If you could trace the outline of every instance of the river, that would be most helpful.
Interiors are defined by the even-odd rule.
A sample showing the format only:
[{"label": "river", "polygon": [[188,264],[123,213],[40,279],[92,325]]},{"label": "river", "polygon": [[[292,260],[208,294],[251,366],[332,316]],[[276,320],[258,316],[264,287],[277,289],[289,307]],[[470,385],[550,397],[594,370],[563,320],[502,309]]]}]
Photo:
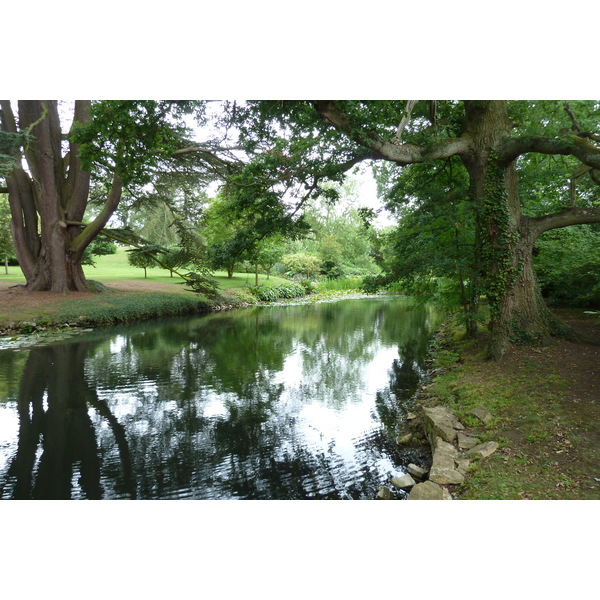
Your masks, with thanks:
[{"label": "river", "polygon": [[422,374],[429,342],[440,318],[430,306],[410,309],[408,299],[379,297],[319,303],[257,307],[200,316],[167,319],[98,329],[67,340],[33,348],[0,350],[0,499],[369,499],[419,457],[400,449],[396,443],[398,424],[410,409]]}]

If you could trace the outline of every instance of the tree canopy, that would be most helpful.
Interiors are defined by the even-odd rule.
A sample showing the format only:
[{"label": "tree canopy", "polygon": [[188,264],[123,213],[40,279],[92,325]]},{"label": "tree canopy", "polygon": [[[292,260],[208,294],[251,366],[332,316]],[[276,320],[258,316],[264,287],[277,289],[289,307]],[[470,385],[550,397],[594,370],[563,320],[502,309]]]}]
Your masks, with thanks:
[{"label": "tree canopy", "polygon": [[[213,220],[214,238],[229,257],[255,253],[270,236],[299,237],[307,232],[310,209],[318,199],[332,203],[340,197],[340,184],[355,165],[373,164],[385,203],[403,219],[403,229],[395,239],[395,256],[384,265],[389,274],[425,277],[403,258],[410,254],[426,261],[431,275],[444,272],[457,280],[467,321],[477,312],[479,299],[485,297],[490,309],[491,357],[500,358],[513,338],[543,339],[559,328],[543,301],[531,258],[537,239],[548,232],[569,226],[600,223],[600,134],[598,101],[448,101],[420,100],[368,101],[220,101],[76,101],[68,133],[62,122],[58,101],[1,101],[0,175],[6,182],[12,218],[11,230],[18,259],[30,289],[60,291],[86,289],[81,263],[84,251],[119,210],[126,220],[128,206],[145,213],[145,230],[191,252],[204,244],[198,227],[206,210],[206,186],[218,183],[220,201],[226,204],[229,217]],[[321,256],[331,273],[337,272],[345,245],[336,234],[323,230]],[[211,128],[211,134],[200,142],[194,136],[192,125]],[[235,234],[224,237],[225,225],[237,224]],[[197,265],[211,254],[199,249]],[[164,228],[167,218],[174,229]]]},{"label": "tree canopy", "polygon": [[[600,221],[597,187],[600,170],[600,130],[596,115],[600,106],[597,101],[560,102],[556,101],[323,101],[301,103],[250,102],[250,108],[256,116],[252,122],[255,131],[273,136],[278,131],[289,132],[287,145],[279,142],[280,153],[289,157],[300,146],[310,145],[312,152],[304,150],[305,154],[342,170],[344,165],[364,160],[388,163],[384,172],[393,179],[397,170],[419,165],[430,170],[432,180],[443,184],[439,177],[444,171],[435,166],[453,159],[465,182],[466,201],[470,202],[475,221],[474,242],[476,264],[470,279],[474,299],[484,293],[490,307],[491,357],[500,358],[513,338],[544,339],[559,327],[542,300],[532,263],[532,250],[537,238],[546,231],[573,225]],[[439,205],[456,188],[452,184],[440,196]],[[396,188],[397,197],[404,195],[400,179]],[[518,183],[521,176],[527,183],[526,187]],[[548,166],[544,158],[555,158]]]}]

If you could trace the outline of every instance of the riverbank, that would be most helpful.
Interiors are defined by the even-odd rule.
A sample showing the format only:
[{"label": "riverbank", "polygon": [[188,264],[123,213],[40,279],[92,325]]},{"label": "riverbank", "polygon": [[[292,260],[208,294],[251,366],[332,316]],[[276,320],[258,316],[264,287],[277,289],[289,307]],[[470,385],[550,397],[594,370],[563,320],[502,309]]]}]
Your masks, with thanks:
[{"label": "riverbank", "polygon": [[[29,292],[21,286],[10,285],[0,285],[0,335],[6,339],[24,335],[37,334],[47,335],[59,331],[74,333],[79,330],[125,322],[188,314],[200,314],[209,312],[257,305],[274,304],[256,301],[252,296],[244,292],[244,288],[225,289],[217,300],[209,300],[198,294],[187,291],[180,285],[168,283],[124,280],[102,284],[102,292],[72,292],[66,295],[49,292]],[[304,297],[278,301],[285,304],[330,301],[342,298],[364,297],[355,290],[318,292]]]},{"label": "riverbank", "polygon": [[[449,322],[436,338],[431,381],[426,382],[418,400],[422,406],[445,405],[468,427],[482,427],[467,413],[476,406],[484,406],[493,416],[478,436],[481,441],[496,440],[501,446],[494,455],[477,462],[467,474],[465,483],[450,489],[456,499],[600,499],[600,375],[600,326],[597,314],[587,314],[582,310],[563,310],[556,313],[578,331],[583,342],[556,340],[547,347],[514,347],[501,363],[491,363],[483,359],[486,343],[485,332],[475,341],[463,340],[461,329]],[[114,323],[182,314],[194,314],[249,305],[247,301],[229,292],[219,301],[211,302],[174,284],[123,281],[109,285],[106,293],[76,293],[62,295],[46,292],[28,293],[23,288],[7,286],[0,290],[0,333],[5,341],[17,338],[10,346],[41,341],[55,333],[70,335],[85,329]],[[323,301],[352,296],[353,292],[324,292],[285,303]]]},{"label": "riverbank", "polygon": [[[459,327],[449,321],[439,333],[435,345],[431,379],[424,386],[418,401],[424,407],[443,405],[450,409],[462,423],[477,430],[480,441],[494,440],[499,442],[500,448],[492,455],[475,463],[468,471],[463,484],[449,487],[455,499],[600,499],[600,339],[600,327],[597,314],[587,314],[582,310],[558,310],[557,315],[572,326],[586,342],[577,342],[555,339],[548,347],[513,347],[500,363],[492,363],[484,359],[486,338],[483,332],[477,340],[465,340]],[[484,406],[493,416],[485,425],[468,413],[476,406]]]}]

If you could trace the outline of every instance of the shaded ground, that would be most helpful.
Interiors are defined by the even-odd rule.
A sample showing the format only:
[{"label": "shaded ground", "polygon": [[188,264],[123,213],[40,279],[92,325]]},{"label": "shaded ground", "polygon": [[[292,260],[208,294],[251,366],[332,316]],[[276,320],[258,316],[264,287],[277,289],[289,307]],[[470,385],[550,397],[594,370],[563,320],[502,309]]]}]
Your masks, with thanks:
[{"label": "shaded ground", "polygon": [[600,334],[599,315],[585,314],[583,310],[557,310],[558,316],[574,328],[584,343],[556,339],[546,347],[513,347],[500,363],[483,361],[482,342],[449,344],[445,355],[456,361],[432,386],[432,393],[464,416],[473,405],[485,405],[495,417],[490,429],[481,432],[485,438],[500,441],[501,449],[489,458],[480,462],[470,475],[466,484],[454,491],[457,497],[471,499],[600,499]]}]

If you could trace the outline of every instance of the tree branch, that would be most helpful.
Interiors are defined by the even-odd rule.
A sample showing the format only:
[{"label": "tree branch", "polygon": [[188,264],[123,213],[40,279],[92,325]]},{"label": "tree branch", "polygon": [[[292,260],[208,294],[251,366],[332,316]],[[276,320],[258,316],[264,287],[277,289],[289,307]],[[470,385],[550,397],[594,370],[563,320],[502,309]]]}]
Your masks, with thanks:
[{"label": "tree branch", "polygon": [[544,154],[563,155],[572,155],[583,163],[595,169],[600,169],[600,148],[580,136],[569,133],[560,138],[534,137],[507,138],[496,150],[500,160],[509,163],[513,161],[521,155],[532,152]]},{"label": "tree branch", "polygon": [[68,218],[76,220],[81,220],[85,211],[88,198],[90,182],[90,172],[82,170],[80,156],[80,144],[74,142],[72,138],[73,128],[76,123],[86,123],[89,119],[89,111],[90,101],[75,101],[74,117],[69,136],[69,151],[66,160],[68,156],[69,167],[67,177],[65,182],[64,195],[66,204],[65,211]]},{"label": "tree branch", "polygon": [[427,148],[413,144],[397,144],[381,139],[378,135],[363,128],[354,128],[348,115],[338,110],[334,101],[313,101],[315,109],[322,119],[344,133],[359,145],[369,148],[373,151],[372,159],[384,159],[394,162],[399,165],[404,165],[436,160],[467,152],[470,148],[471,143],[468,137],[450,138],[437,143]]},{"label": "tree branch", "polygon": [[402,134],[407,124],[409,123],[412,111],[415,105],[419,101],[415,100],[408,100],[406,106],[405,113],[402,118],[399,124],[396,132],[394,136],[394,143],[401,143]]},{"label": "tree branch", "polygon": [[89,244],[105,225],[116,209],[121,198],[122,192],[122,183],[118,175],[115,174],[111,188],[106,202],[102,210],[95,219],[80,232],[71,242],[70,247],[73,252],[82,253]]},{"label": "tree branch", "polygon": [[596,223],[600,222],[600,207],[582,208],[572,207],[559,212],[535,218],[523,216],[522,220],[533,229],[537,237],[543,233],[550,230],[575,225]]}]

